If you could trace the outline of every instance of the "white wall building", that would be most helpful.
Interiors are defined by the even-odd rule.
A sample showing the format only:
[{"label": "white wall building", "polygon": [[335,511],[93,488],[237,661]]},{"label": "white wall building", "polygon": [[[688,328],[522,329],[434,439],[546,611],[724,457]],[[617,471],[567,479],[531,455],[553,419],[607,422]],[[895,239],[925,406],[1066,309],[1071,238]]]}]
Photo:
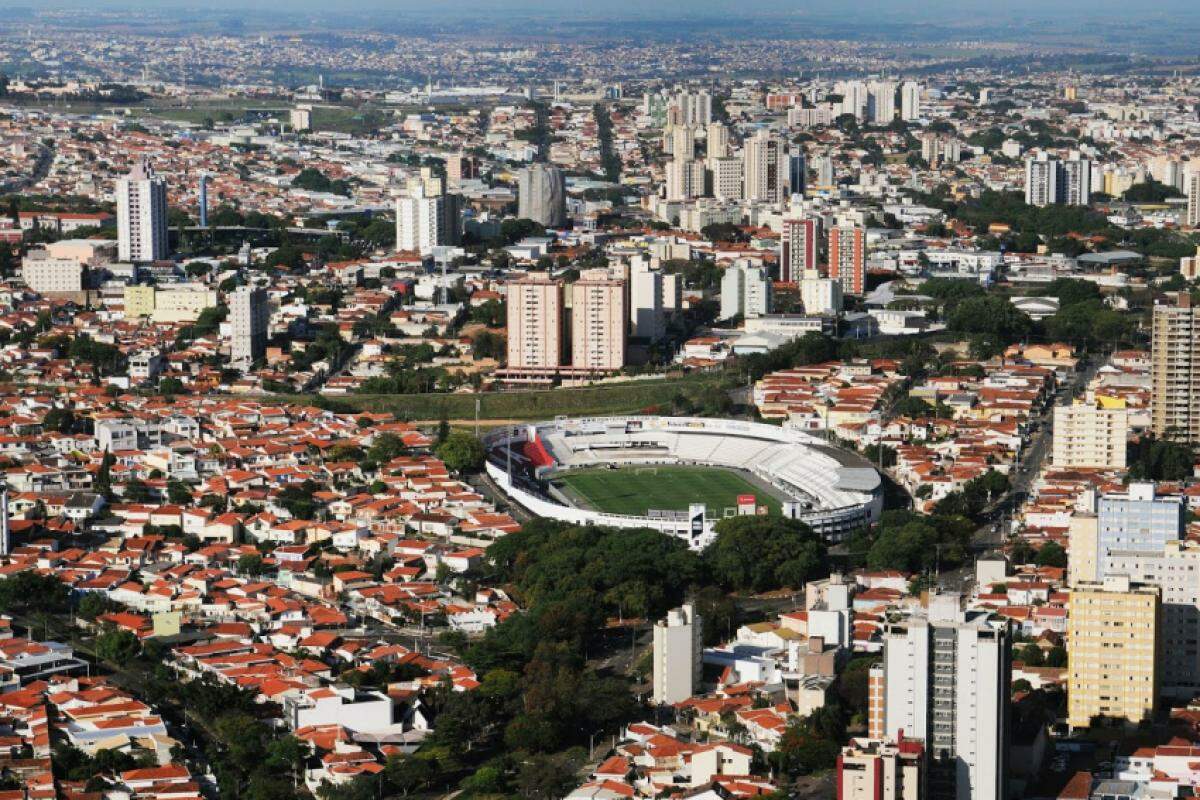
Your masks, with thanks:
[{"label": "white wall building", "polygon": [[701,681],[702,661],[702,621],[691,605],[684,605],[668,612],[667,617],[655,623],[653,645],[653,701],[658,704],[674,704],[687,699],[699,690]]},{"label": "white wall building", "polygon": [[142,163],[133,169],[129,175],[118,180],[116,189],[119,260],[129,262],[146,262],[166,259],[169,255],[166,186],[165,181],[155,176],[148,164]]}]

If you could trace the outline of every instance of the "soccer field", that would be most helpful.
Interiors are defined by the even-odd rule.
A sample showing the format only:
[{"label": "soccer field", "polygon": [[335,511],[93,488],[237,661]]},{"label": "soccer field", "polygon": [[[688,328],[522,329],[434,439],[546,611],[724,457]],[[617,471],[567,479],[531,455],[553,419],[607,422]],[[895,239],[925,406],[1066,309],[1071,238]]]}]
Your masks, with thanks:
[{"label": "soccer field", "polygon": [[617,469],[595,469],[572,471],[556,477],[553,481],[570,495],[574,495],[596,511],[644,517],[650,509],[685,511],[691,503],[705,503],[710,516],[721,516],[726,508],[736,506],[739,494],[754,494],[759,506],[766,505],[773,516],[781,512],[779,499],[753,485],[735,471],[710,467],[681,467],[665,466],[643,467],[630,466]]}]

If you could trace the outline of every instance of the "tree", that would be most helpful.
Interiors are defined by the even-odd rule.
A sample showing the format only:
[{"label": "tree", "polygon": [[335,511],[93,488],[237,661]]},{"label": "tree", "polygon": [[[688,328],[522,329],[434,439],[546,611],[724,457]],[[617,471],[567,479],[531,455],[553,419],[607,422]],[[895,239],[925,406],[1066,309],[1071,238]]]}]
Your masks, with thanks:
[{"label": "tree", "polygon": [[776,517],[740,516],[723,519],[717,522],[715,539],[702,555],[716,581],[729,590],[761,592],[782,587],[799,589],[809,580],[826,574],[828,569],[825,548],[819,537],[804,522]]},{"label": "tree", "polygon": [[1056,542],[1050,541],[1045,544],[1038,550],[1035,563],[1039,566],[1065,568],[1067,565],[1067,554],[1063,547]]},{"label": "tree", "polygon": [[237,563],[239,573],[251,576],[258,576],[262,574],[264,570],[263,559],[261,555],[252,553],[240,556]]},{"label": "tree", "polygon": [[1022,647],[1019,653],[1017,659],[1027,666],[1032,667],[1041,667],[1044,663],[1044,655],[1040,647],[1036,644],[1031,643]]},{"label": "tree", "polygon": [[450,469],[457,472],[475,472],[481,469],[484,463],[486,453],[483,445],[478,438],[468,433],[462,432],[451,432],[435,451],[437,455],[446,465]]},{"label": "tree", "polygon": [[96,638],[95,645],[96,655],[102,659],[121,666],[128,664],[140,651],[140,644],[136,635],[127,630],[109,626]]},{"label": "tree", "polygon": [[171,504],[185,506],[191,505],[192,501],[192,490],[184,483],[178,480],[172,479],[167,483],[167,492],[168,500]]},{"label": "tree", "polygon": [[1046,667],[1065,667],[1068,663],[1068,652],[1064,646],[1056,645],[1046,653],[1044,662]]}]

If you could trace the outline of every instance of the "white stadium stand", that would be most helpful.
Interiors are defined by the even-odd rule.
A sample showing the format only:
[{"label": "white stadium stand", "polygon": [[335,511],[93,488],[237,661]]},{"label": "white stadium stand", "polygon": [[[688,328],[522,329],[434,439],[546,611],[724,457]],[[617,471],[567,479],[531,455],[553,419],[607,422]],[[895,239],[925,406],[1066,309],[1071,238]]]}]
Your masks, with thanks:
[{"label": "white stadium stand", "polygon": [[[727,467],[749,472],[787,498],[785,513],[807,523],[831,541],[837,541],[853,530],[877,519],[882,509],[881,477],[867,461],[794,428],[733,420],[681,417],[632,416],[596,418],[566,418],[499,429],[484,437],[488,452],[487,471],[498,486],[524,507],[537,515],[584,524],[599,524],[623,527],[649,527],[687,539],[693,547],[702,548],[710,542],[722,509],[712,509],[713,517],[706,513],[702,526],[686,515],[637,517],[603,513],[564,504],[544,490],[536,478],[563,471],[605,465],[677,464]],[[535,458],[507,458],[509,446],[513,454],[536,453]]]}]

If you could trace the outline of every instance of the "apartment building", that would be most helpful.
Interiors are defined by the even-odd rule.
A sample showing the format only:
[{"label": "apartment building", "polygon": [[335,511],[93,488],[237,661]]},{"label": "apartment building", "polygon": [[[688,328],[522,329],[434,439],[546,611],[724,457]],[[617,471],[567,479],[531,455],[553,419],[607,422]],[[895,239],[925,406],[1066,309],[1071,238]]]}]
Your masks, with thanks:
[{"label": "apartment building", "polygon": [[1187,203],[1186,221],[1188,226],[1194,228],[1200,227],[1200,170],[1192,172],[1188,177],[1187,186],[1188,205]]},{"label": "apartment building", "polygon": [[1058,468],[1079,468],[1124,469],[1126,465],[1126,445],[1128,434],[1128,417],[1125,408],[1105,408],[1090,392],[1084,400],[1069,406],[1056,406],[1054,412],[1053,435],[1053,465]]},{"label": "apartment building", "polygon": [[1134,583],[1157,586],[1161,593],[1162,615],[1159,637],[1160,663],[1160,690],[1164,694],[1188,701],[1200,691],[1200,544],[1193,541],[1173,541],[1165,544],[1159,552],[1113,551],[1109,553],[1104,567],[1106,575],[1124,576]]},{"label": "apartment building", "polygon": [[603,372],[617,372],[624,366],[627,340],[626,321],[628,316],[625,281],[604,269],[584,271],[571,288],[571,329],[572,367],[576,370]]},{"label": "apartment building", "polygon": [[124,292],[124,314],[127,319],[150,317],[153,321],[167,323],[194,322],[204,309],[217,306],[219,302],[218,293],[202,285],[185,284],[161,288],[143,285],[126,286]]},{"label": "apartment building", "polygon": [[1097,561],[1102,574],[1109,551],[1124,550],[1153,553],[1160,551],[1166,543],[1178,540],[1184,530],[1186,507],[1182,497],[1156,495],[1154,483],[1130,483],[1127,492],[1107,494],[1100,498],[1097,507],[1098,526]]},{"label": "apartment building", "polygon": [[446,181],[432,172],[429,168],[423,168],[418,176],[413,176],[408,180],[404,191],[395,201],[396,219],[396,247],[398,251],[418,253],[423,256],[430,255],[436,247],[457,245],[461,237],[460,195],[450,194],[446,191]]},{"label": "apartment building", "polygon": [[1188,293],[1182,292],[1176,295],[1174,303],[1162,303],[1154,307],[1152,318],[1151,377],[1151,428],[1157,437],[1192,442],[1200,441],[1200,319]]},{"label": "apartment building", "polygon": [[566,224],[566,189],[565,176],[561,169],[541,163],[535,163],[520,172],[518,179],[518,217],[533,220],[546,227],[553,228],[561,227]]},{"label": "apartment building", "polygon": [[743,148],[744,189],[743,195],[746,200],[768,203],[779,203],[784,200],[787,182],[784,166],[785,143],[766,129],[762,129],[745,141]]},{"label": "apartment building", "polygon": [[923,800],[926,796],[924,757],[924,748],[921,742],[902,738],[896,742],[890,742],[856,739],[842,749],[837,761],[837,797],[841,800]]},{"label": "apartment building", "polygon": [[30,250],[22,259],[21,278],[29,289],[39,294],[48,295],[82,292],[85,288],[87,268],[84,264],[73,258],[55,258],[47,250]]},{"label": "apartment building", "polygon": [[235,290],[229,302],[229,313],[231,336],[230,344],[232,362],[245,367],[263,357],[265,353],[270,314],[266,290],[259,288],[243,286]]},{"label": "apartment building", "polygon": [[785,283],[797,281],[807,272],[818,269],[818,249],[820,233],[820,220],[815,217],[801,218],[785,217],[782,223],[782,231],[780,243],[780,280]]},{"label": "apartment building", "polygon": [[755,266],[747,262],[732,265],[726,269],[721,282],[720,315],[722,319],[729,319],[741,315],[746,318],[759,317],[770,313],[772,300],[772,284],[765,268]]},{"label": "apartment building", "polygon": [[699,690],[701,684],[702,662],[702,621],[691,605],[685,605],[669,611],[665,619],[656,622],[653,637],[653,699],[656,704],[674,704],[687,699]]},{"label": "apartment building", "polygon": [[157,177],[147,163],[141,163],[133,169],[129,175],[117,181],[116,192],[118,236],[118,256],[121,261],[146,262],[166,259],[169,254],[167,216],[166,182]]},{"label": "apartment building", "polygon": [[865,288],[866,256],[865,237],[865,229],[858,226],[843,226],[832,227],[829,232],[828,267],[828,277],[841,281],[844,295],[863,295]]},{"label": "apartment building", "polygon": [[945,800],[1007,800],[1011,671],[1011,635],[1006,621],[989,619],[984,613],[963,614],[958,594],[933,594],[929,597],[927,614],[888,626],[884,639],[884,715],[882,727],[884,737],[898,742],[904,735],[923,740],[930,762],[928,797]]},{"label": "apartment building", "polygon": [[562,282],[553,279],[544,273],[534,273],[510,282],[507,287],[507,365],[509,370],[555,370],[563,365],[564,345],[564,307]]},{"label": "apartment building", "polygon": [[1136,723],[1153,716],[1157,703],[1159,680],[1159,636],[1161,621],[1161,593],[1159,587],[1133,583],[1127,576],[1111,576],[1100,582],[1082,582],[1071,589],[1069,602],[1067,691],[1068,695],[1068,724],[1074,728],[1089,727],[1096,716]]}]

